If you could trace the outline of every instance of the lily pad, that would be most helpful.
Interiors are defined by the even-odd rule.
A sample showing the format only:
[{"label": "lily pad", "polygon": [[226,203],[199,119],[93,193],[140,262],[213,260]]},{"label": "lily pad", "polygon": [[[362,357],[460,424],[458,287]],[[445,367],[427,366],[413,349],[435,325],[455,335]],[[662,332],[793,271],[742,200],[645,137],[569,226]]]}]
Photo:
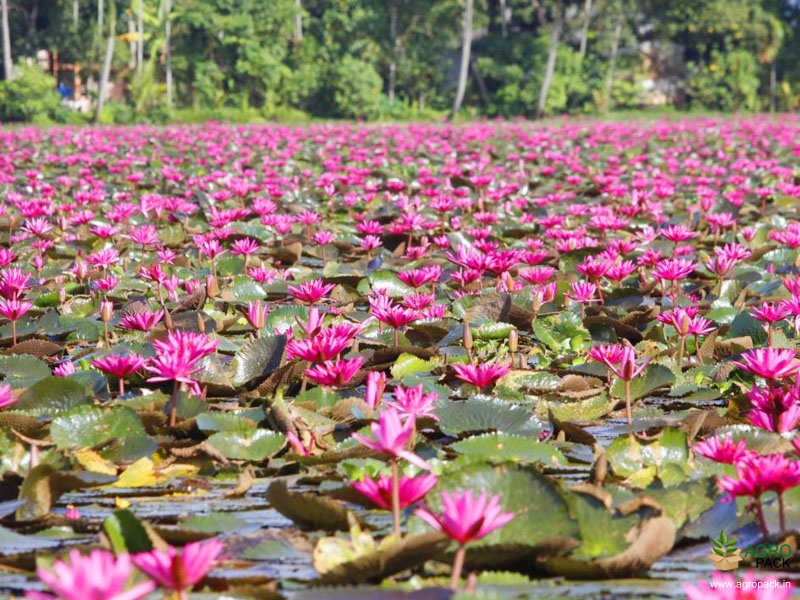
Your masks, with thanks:
[{"label": "lily pad", "polygon": [[259,462],[278,453],[285,444],[285,436],[277,433],[262,429],[223,431],[215,433],[208,438],[207,443],[213,447],[224,456],[229,459],[254,461]]},{"label": "lily pad", "polygon": [[157,448],[157,444],[147,435],[143,425],[136,412],[127,408],[115,407],[110,410],[105,410],[91,406],[80,406],[54,418],[51,427],[51,437],[57,446],[64,449],[89,448],[104,444],[108,446],[99,451],[102,457],[115,461],[133,461],[153,453]]},{"label": "lily pad", "polygon": [[[653,391],[661,387],[673,384],[675,381],[675,375],[670,369],[663,365],[651,363],[647,366],[642,374],[631,381],[630,386],[631,399],[634,400],[645,397]],[[616,397],[623,398],[625,394],[623,380],[618,379],[612,388],[612,394]]]},{"label": "lily pad", "polygon": [[87,388],[77,381],[71,379],[54,377],[47,377],[34,384],[25,391],[14,406],[14,410],[31,415],[45,415],[62,413],[86,404],[91,401]]},{"label": "lily pad", "polygon": [[537,437],[544,428],[531,412],[529,408],[494,399],[488,396],[476,395],[463,402],[448,402],[442,403],[437,406],[436,412],[440,419],[439,427],[443,433],[452,436],[459,436],[469,433],[493,432],[514,433],[531,437]]},{"label": "lily pad", "polygon": [[490,462],[504,462],[541,463],[545,465],[562,465],[566,463],[566,459],[558,449],[547,443],[532,441],[530,437],[500,433],[490,433],[464,439],[448,447],[462,455],[480,457]]},{"label": "lily pad", "polygon": [[51,370],[45,362],[32,356],[24,355],[13,355],[11,356],[0,356],[0,373],[3,377],[3,382],[11,385],[12,389],[17,389],[26,388],[46,378],[51,376]]},{"label": "lily pad", "polygon": [[266,335],[248,342],[234,357],[231,362],[232,382],[234,386],[252,389],[264,380],[280,366],[288,338],[284,335]]}]

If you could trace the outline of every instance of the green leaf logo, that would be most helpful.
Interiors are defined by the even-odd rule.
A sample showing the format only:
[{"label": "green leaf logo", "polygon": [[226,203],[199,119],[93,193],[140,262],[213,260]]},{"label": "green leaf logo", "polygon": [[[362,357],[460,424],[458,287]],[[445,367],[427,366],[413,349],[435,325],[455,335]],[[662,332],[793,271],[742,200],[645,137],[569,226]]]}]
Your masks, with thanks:
[{"label": "green leaf logo", "polygon": [[736,550],[736,540],[730,540],[727,536],[724,531],[720,531],[720,535],[718,540],[712,539],[713,546],[712,551],[719,556],[723,556]]}]

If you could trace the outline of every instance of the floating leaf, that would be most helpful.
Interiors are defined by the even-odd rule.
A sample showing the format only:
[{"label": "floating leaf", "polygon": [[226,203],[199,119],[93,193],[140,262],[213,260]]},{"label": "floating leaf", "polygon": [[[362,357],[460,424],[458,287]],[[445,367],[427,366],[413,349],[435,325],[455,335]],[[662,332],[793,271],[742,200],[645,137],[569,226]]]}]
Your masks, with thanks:
[{"label": "floating leaf", "polygon": [[245,460],[259,462],[278,453],[286,443],[284,435],[263,429],[224,431],[215,433],[208,438],[207,443],[228,459]]},{"label": "floating leaf", "polygon": [[[642,374],[631,381],[630,385],[631,399],[634,400],[645,397],[653,391],[659,388],[670,385],[675,382],[675,375],[670,369],[663,365],[652,363],[647,366]],[[618,378],[612,389],[612,394],[618,398],[624,398],[625,393],[624,388],[624,381]]]},{"label": "floating leaf", "polygon": [[527,463],[531,462],[542,463],[546,465],[562,465],[566,463],[566,459],[560,451],[550,444],[534,441],[529,437],[499,433],[491,433],[464,439],[448,447],[463,455],[480,457],[490,462],[514,461]]},{"label": "floating leaf", "polygon": [[54,418],[51,427],[51,436],[55,444],[61,448],[89,448],[105,444],[109,445],[98,453],[111,461],[132,461],[151,454],[157,449],[156,443],[148,437],[138,415],[131,409],[119,407],[105,410],[91,406],[80,406]]},{"label": "floating leaf", "polygon": [[391,369],[391,373],[394,378],[399,379],[405,376],[420,373],[430,373],[435,365],[430,361],[424,360],[408,353],[402,353],[396,360]]},{"label": "floating leaf", "polygon": [[116,477],[94,473],[62,471],[52,464],[42,463],[28,472],[20,489],[19,498],[27,503],[17,511],[17,520],[33,520],[44,516],[48,513],[55,502],[66,492],[91,487],[106,485],[115,481]]},{"label": "floating leaf", "polygon": [[103,529],[111,542],[111,546],[115,553],[125,552],[129,553],[150,552],[153,548],[153,543],[144,525],[130,510],[121,509],[115,511],[104,520]]},{"label": "floating leaf", "polygon": [[86,404],[91,401],[87,388],[76,380],[49,376],[32,385],[20,396],[19,400],[14,406],[14,410],[33,415],[45,415],[62,413]]},{"label": "floating leaf", "polygon": [[650,441],[645,441],[631,435],[627,436],[621,436],[614,440],[606,452],[608,463],[616,474],[623,477],[628,477],[646,467],[655,467],[660,475],[668,464],[685,466],[688,459],[688,446],[686,433],[673,428],[666,428],[660,436]]},{"label": "floating leaf", "polygon": [[472,328],[472,333],[475,339],[486,340],[501,340],[508,339],[509,334],[513,331],[516,331],[516,327],[510,323],[498,322],[484,322],[476,328]]},{"label": "floating leaf", "polygon": [[532,414],[529,408],[494,399],[487,396],[475,395],[466,401],[460,402],[447,402],[437,405],[436,412],[440,419],[439,427],[444,434],[452,436],[458,436],[468,433],[476,433],[496,431],[506,433],[515,433],[532,437],[538,436],[544,428]]},{"label": "floating leaf", "polygon": [[280,366],[288,338],[284,335],[266,335],[249,342],[236,354],[231,362],[232,382],[234,386],[250,389],[262,382]]},{"label": "floating leaf", "polygon": [[286,483],[279,480],[272,483],[267,491],[266,498],[273,508],[302,528],[311,530],[318,529],[325,531],[344,531],[349,529],[348,512],[341,504],[326,497],[306,492],[296,492],[288,490]]},{"label": "floating leaf", "polygon": [[24,355],[14,355],[10,356],[0,356],[0,373],[3,377],[3,382],[11,385],[13,389],[27,388],[44,379],[51,376],[51,370],[45,362],[32,356]]},{"label": "floating leaf", "polygon": [[251,419],[232,412],[206,412],[196,416],[196,422],[199,429],[208,432],[249,430],[257,428],[257,423]]}]

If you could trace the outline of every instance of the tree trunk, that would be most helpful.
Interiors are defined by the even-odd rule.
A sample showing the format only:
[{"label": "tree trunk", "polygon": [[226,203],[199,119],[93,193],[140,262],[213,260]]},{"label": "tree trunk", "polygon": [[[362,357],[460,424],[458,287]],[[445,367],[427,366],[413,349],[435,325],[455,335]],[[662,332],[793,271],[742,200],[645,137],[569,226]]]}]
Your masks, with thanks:
[{"label": "tree trunk", "polygon": [[613,87],[615,72],[615,65],[618,54],[624,18],[624,14],[619,14],[613,34],[611,52],[609,59],[608,69],[605,82],[606,112],[611,106],[611,94]]},{"label": "tree trunk", "polygon": [[295,3],[297,10],[295,17],[295,40],[298,42],[302,41],[303,37],[302,7],[302,0],[295,0]]},{"label": "tree trunk", "polygon": [[390,105],[394,105],[395,97],[397,62],[397,24],[398,10],[396,5],[393,1],[389,8],[390,14],[390,24],[389,22],[390,36],[391,52],[389,70],[388,95],[388,100]]},{"label": "tree trunk", "polygon": [[102,32],[103,27],[104,23],[104,0],[98,0],[97,9],[97,16],[98,32]]},{"label": "tree trunk", "polygon": [[143,72],[144,62],[144,12],[143,8],[144,0],[137,0],[137,76],[141,78]]},{"label": "tree trunk", "polygon": [[584,5],[584,10],[585,16],[581,32],[579,52],[579,57],[581,61],[584,58],[586,53],[588,42],[588,37],[591,19],[593,0],[585,0]]},{"label": "tree trunk", "polygon": [[461,61],[457,89],[451,113],[451,119],[455,118],[461,107],[465,92],[469,69],[470,58],[472,37],[473,13],[473,0],[466,0],[464,14],[462,48]]},{"label": "tree trunk", "polygon": [[172,0],[167,0],[166,5],[166,25],[165,23],[166,45],[166,98],[168,110],[172,108],[173,100],[173,88],[172,65],[171,60],[172,56],[171,51],[171,20]]},{"label": "tree trunk", "polygon": [[769,84],[770,104],[770,111],[773,115],[776,111],[776,87],[777,83],[776,68],[776,62],[774,58],[770,64],[770,80]]},{"label": "tree trunk", "polygon": [[558,0],[556,10],[557,12],[551,35],[545,74],[539,96],[536,113],[536,118],[540,118],[544,115],[549,89],[551,85],[555,69],[558,45],[563,24],[563,0]]},{"label": "tree trunk", "polygon": [[10,38],[8,14],[8,0],[0,0],[0,18],[2,21],[3,54],[4,76],[6,80],[12,80],[14,76],[13,62],[12,60]]},{"label": "tree trunk", "polygon": [[129,61],[129,69],[133,71],[136,67],[137,53],[137,49],[136,42],[133,36],[136,31],[136,26],[132,15],[128,14],[127,18],[128,24],[128,33],[130,34],[129,47],[130,56]]},{"label": "tree trunk", "polygon": [[110,74],[113,57],[115,35],[110,23],[110,29],[107,41],[104,62],[98,94],[98,99],[95,117],[95,123],[99,122],[101,113],[106,99],[108,84],[109,84]]},{"label": "tree trunk", "polygon": [[500,0],[500,16],[501,30],[501,34],[503,38],[507,37],[508,31],[508,17],[507,0]]},{"label": "tree trunk", "polygon": [[77,27],[79,19],[79,0],[73,0],[72,7],[72,12],[73,26]]}]

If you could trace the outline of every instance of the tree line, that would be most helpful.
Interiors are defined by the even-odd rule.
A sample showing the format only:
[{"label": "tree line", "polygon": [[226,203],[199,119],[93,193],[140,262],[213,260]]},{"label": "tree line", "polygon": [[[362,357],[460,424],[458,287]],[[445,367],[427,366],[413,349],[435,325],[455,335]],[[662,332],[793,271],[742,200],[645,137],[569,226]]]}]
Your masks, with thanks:
[{"label": "tree line", "polygon": [[[95,118],[120,121],[163,121],[177,113],[203,115],[232,111],[263,118],[427,118],[443,116],[534,117],[566,113],[594,113],[659,105],[727,111],[793,110],[800,102],[799,38],[795,35],[800,17],[799,0],[0,0],[4,82],[0,83],[0,119],[64,119],[55,89],[58,82],[73,95],[77,73],[92,98]],[[34,59],[46,49],[45,65]]]}]

